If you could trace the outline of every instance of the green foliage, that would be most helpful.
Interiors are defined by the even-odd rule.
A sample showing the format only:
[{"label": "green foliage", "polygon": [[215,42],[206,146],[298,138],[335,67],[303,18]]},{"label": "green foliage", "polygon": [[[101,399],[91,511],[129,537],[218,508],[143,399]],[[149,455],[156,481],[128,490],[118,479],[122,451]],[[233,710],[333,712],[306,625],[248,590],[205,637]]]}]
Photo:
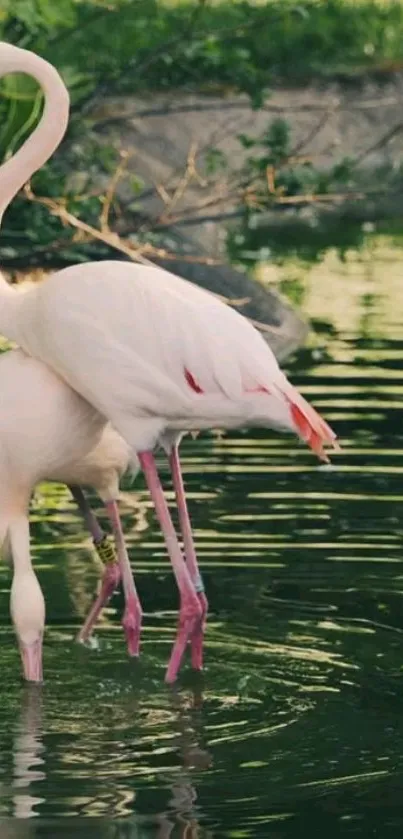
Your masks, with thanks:
[{"label": "green foliage", "polygon": [[228,165],[227,159],[225,154],[219,149],[212,148],[207,150],[205,157],[205,161],[206,171],[208,175],[213,175],[220,171],[220,170],[227,169]]},{"label": "green foliage", "polygon": [[56,28],[73,28],[77,22],[76,4],[69,0],[57,0],[57,4],[49,0],[3,0],[2,7],[0,11],[0,20],[11,35],[12,30],[28,33],[34,37],[42,32],[49,33]]},{"label": "green foliage", "polygon": [[[313,215],[310,220],[304,219],[286,219],[283,225],[271,223],[252,214],[242,217],[239,225],[228,234],[228,250],[232,261],[252,268],[259,262],[271,259],[278,263],[292,256],[299,260],[308,264],[321,262],[330,247],[335,247],[341,260],[348,249],[361,247],[366,237],[365,228],[361,222],[337,217],[324,218],[319,222]],[[300,287],[292,277],[281,290],[298,305],[299,302]]]},{"label": "green foliage", "polygon": [[294,151],[288,123],[282,119],[274,119],[261,136],[256,138],[243,134],[238,137],[242,146],[249,151],[244,169],[244,198],[247,210],[254,213],[263,212],[282,199],[293,196],[327,194],[348,186],[353,179],[354,171],[353,163],[346,159],[340,162],[329,171],[324,172],[313,166],[312,161],[303,158]]},{"label": "green foliage", "polygon": [[[72,117],[68,137],[56,164],[52,161],[33,181],[38,193],[56,197],[65,196],[69,210],[77,200],[70,185],[72,173],[92,172],[93,145],[83,134],[83,118],[92,102],[101,103],[104,96],[111,93],[139,93],[171,89],[216,92],[243,91],[258,108],[273,80],[301,83],[314,76],[356,75],[365,70],[394,68],[403,58],[403,3],[374,0],[268,0],[256,3],[251,0],[186,0],[176,3],[162,0],[2,0],[0,7],[0,39],[35,50],[56,65],[69,88],[72,104]],[[331,173],[323,174],[306,161],[293,157],[288,125],[282,121],[274,121],[259,141],[245,136],[238,139],[249,152],[243,178],[251,187],[253,212],[266,209],[277,197],[329,191],[348,186],[351,179],[351,164],[347,161],[340,162]],[[43,100],[35,84],[28,77],[13,75],[0,82],[0,160],[21,144],[40,116]],[[72,235],[42,207],[29,205],[19,198],[8,212],[2,238],[3,251],[23,234],[36,241],[38,254],[54,238],[55,228],[70,245]],[[89,182],[76,210],[86,221],[94,220],[102,199],[93,195],[94,185]],[[223,170],[227,164],[220,150],[211,150],[206,159],[207,173],[213,174]],[[97,147],[97,163],[107,172],[114,166],[113,150]],[[141,212],[141,182],[134,184],[132,210]],[[70,152],[76,136],[80,141],[80,152]]]},{"label": "green foliage", "polygon": [[298,83],[312,76],[326,76],[341,72],[353,73],[372,67],[380,67],[403,60],[403,7],[400,2],[373,0],[300,0],[268,0],[260,4],[249,0],[225,0],[213,4],[207,0],[189,0],[179,3],[169,3],[158,0],[3,0],[0,13],[0,36],[6,40],[33,48],[56,64],[67,80],[75,102],[80,102],[98,85],[131,92],[146,88],[184,87],[188,89],[224,87],[246,91],[258,102],[262,91],[276,79],[288,79]]},{"label": "green foliage", "polygon": [[[225,0],[213,4],[208,0],[187,0],[178,4],[153,0],[12,0],[3,0],[0,12],[0,38],[36,50],[59,68],[69,87],[74,107],[78,107],[98,89],[131,92],[147,89],[177,88],[215,90],[219,87],[247,92],[257,106],[261,103],[263,91],[276,79],[287,79],[298,83],[312,76],[326,76],[341,72],[354,73],[372,67],[381,68],[403,59],[403,7],[401,3],[366,0],[356,3],[351,0],[269,0],[257,4],[250,0]],[[32,86],[20,80],[13,95],[32,93]]]}]

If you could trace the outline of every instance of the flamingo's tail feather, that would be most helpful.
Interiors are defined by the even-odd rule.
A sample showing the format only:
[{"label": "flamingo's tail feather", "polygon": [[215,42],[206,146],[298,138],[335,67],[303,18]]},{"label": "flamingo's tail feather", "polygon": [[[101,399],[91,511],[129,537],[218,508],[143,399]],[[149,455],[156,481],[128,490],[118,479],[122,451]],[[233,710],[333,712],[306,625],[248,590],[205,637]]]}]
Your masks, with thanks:
[{"label": "flamingo's tail feather", "polygon": [[320,459],[328,464],[329,458],[325,450],[325,446],[331,446],[333,450],[338,452],[341,450],[335,434],[331,428],[322,418],[319,414],[301,395],[295,388],[291,387],[285,395],[289,403],[292,420],[296,431],[300,438],[305,441]]}]

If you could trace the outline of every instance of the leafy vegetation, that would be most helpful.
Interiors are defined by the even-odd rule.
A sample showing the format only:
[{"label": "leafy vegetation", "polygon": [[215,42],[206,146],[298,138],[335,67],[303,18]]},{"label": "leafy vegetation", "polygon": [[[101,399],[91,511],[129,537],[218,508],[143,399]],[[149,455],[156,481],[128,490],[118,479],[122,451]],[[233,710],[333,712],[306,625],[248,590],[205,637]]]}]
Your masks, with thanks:
[{"label": "leafy vegetation", "polygon": [[230,86],[254,94],[276,80],[304,81],[313,76],[333,76],[340,73],[356,74],[367,69],[385,70],[396,68],[403,61],[403,4],[394,0],[275,0],[257,3],[252,0],[187,0],[178,4],[159,0],[15,0],[3,0],[0,15],[0,32],[4,39],[36,50],[55,63],[63,72],[75,101],[80,102],[99,85],[130,92],[146,88]]},{"label": "leafy vegetation", "polygon": [[[54,199],[63,196],[67,209],[95,226],[106,197],[97,193],[99,171],[112,172],[118,161],[115,153],[100,146],[84,128],[93,105],[101,103],[105,95],[173,89],[221,93],[241,91],[248,94],[257,108],[273,82],[301,83],[313,77],[334,77],[341,74],[355,79],[368,70],[380,73],[399,68],[403,59],[403,3],[377,0],[267,0],[261,3],[250,0],[186,0],[179,2],[152,0],[3,0],[0,9],[0,38],[38,52],[57,66],[69,88],[72,102],[72,122],[61,154],[35,177],[33,187],[40,194]],[[350,167],[345,161],[325,176],[303,161],[292,160],[288,125],[276,121],[258,142],[244,136],[240,141],[250,151],[240,203],[249,208],[263,208],[280,196],[294,196],[307,192],[327,192],[349,182]],[[49,254],[50,243],[65,259],[89,256],[94,246],[84,242],[67,226],[61,229],[60,220],[50,215],[48,209],[19,198],[6,215],[1,252],[3,261],[11,258],[17,244],[21,259],[34,252],[37,262]],[[0,159],[18,147],[34,126],[42,110],[42,96],[31,79],[13,75],[2,80],[0,90]],[[227,165],[218,151],[211,150],[207,162],[210,173]],[[75,175],[79,172],[82,181],[78,196]],[[137,200],[139,188],[133,188]]]}]

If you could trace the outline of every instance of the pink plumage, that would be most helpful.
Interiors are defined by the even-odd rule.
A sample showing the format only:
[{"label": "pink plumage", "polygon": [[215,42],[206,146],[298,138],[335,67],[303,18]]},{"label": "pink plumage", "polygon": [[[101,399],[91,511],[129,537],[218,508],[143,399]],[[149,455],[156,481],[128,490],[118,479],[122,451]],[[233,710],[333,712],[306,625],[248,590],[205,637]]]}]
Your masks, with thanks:
[{"label": "pink plumage", "polygon": [[[14,571],[11,590],[10,607],[21,653],[24,677],[29,681],[42,681],[42,640],[45,618],[45,606],[42,591],[32,566],[30,554],[28,511],[31,495],[37,483],[45,480],[62,482],[74,487],[73,496],[78,499],[97,548],[103,541],[105,536],[79,487],[92,486],[106,505],[106,510],[116,517],[116,504],[119,494],[119,478],[130,466],[132,473],[138,472],[138,460],[131,461],[129,447],[113,428],[86,402],[45,365],[17,350],[0,354],[0,550],[7,545],[12,558]],[[111,561],[105,569],[102,589],[80,633],[79,640],[86,640],[103,605],[113,592],[120,579],[122,569]],[[131,573],[129,565],[125,573]]]}]

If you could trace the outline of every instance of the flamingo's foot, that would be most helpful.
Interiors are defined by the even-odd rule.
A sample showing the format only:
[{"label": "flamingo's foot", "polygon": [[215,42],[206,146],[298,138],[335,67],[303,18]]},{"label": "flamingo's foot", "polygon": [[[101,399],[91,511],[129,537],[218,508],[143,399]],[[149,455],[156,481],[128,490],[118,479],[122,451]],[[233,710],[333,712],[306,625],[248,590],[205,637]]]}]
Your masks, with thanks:
[{"label": "flamingo's foot", "polygon": [[120,565],[116,562],[106,565],[102,580],[101,590],[92,607],[77,637],[77,641],[84,644],[89,638],[92,632],[94,626],[102,609],[107,603],[120,583],[121,577]]},{"label": "flamingo's foot", "polygon": [[202,608],[197,595],[185,593],[182,597],[179,615],[177,635],[170,658],[165,677],[166,683],[171,684],[175,682],[179,671],[186,648],[188,640],[192,638],[202,620]]},{"label": "flamingo's foot", "polygon": [[201,671],[203,668],[203,650],[204,636],[207,622],[208,604],[207,598],[204,592],[199,592],[197,596],[201,607],[201,614],[200,619],[196,622],[194,630],[190,640],[191,646],[191,662],[193,669]]},{"label": "flamingo's foot", "polygon": [[132,657],[139,657],[140,638],[142,621],[142,611],[140,601],[135,597],[131,595],[126,602],[126,606],[122,622],[127,644],[128,654]]}]

